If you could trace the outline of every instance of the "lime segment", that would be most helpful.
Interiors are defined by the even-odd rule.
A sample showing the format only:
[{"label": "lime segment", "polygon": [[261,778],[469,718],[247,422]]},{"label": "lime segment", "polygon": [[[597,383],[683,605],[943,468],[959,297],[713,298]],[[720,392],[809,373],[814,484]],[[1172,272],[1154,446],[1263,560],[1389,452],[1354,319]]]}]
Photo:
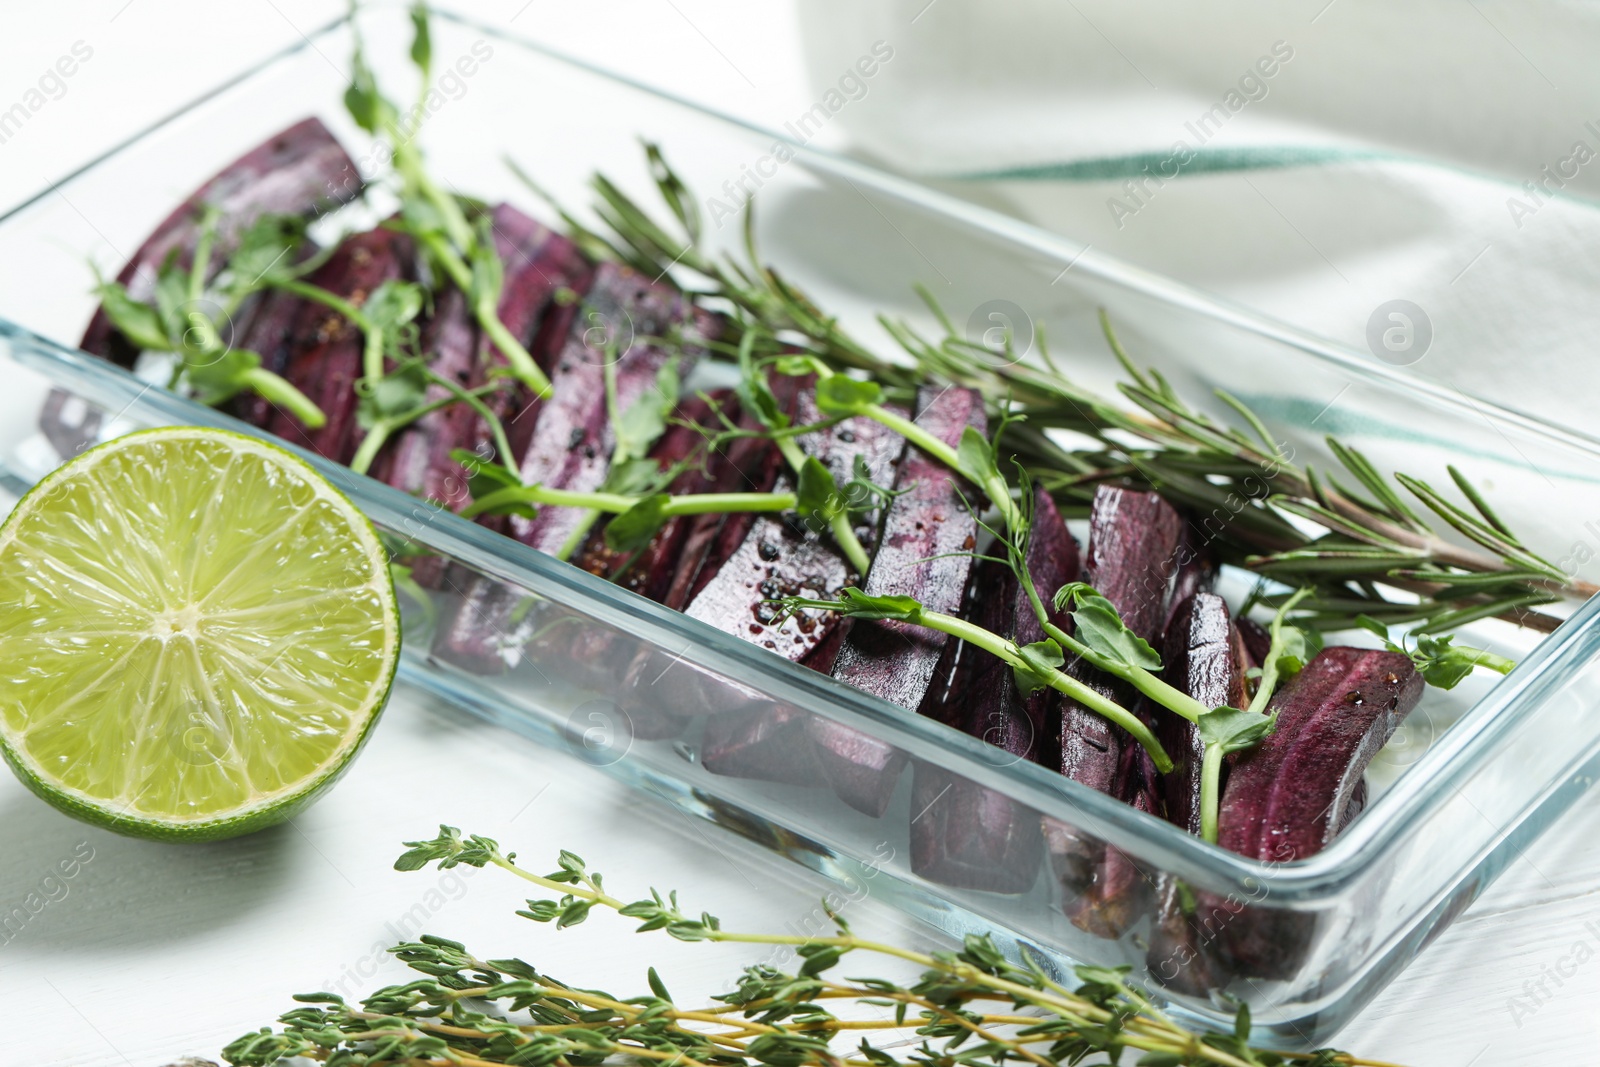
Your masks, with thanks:
[{"label": "lime segment", "polygon": [[65,810],[111,829],[149,836],[196,839],[229,836],[288,818],[330,785],[357,751],[388,698],[399,653],[399,620],[385,552],[367,519],[313,468],[279,447],[242,435],[202,428],[166,428],[135,433],[85,452],[51,474],[21,500],[0,531],[0,751],[29,788]]}]

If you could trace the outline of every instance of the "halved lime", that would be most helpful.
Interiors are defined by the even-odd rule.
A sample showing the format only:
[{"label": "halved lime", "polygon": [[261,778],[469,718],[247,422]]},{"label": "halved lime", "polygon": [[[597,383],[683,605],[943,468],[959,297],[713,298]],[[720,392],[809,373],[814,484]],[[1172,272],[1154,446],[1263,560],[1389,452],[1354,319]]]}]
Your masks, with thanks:
[{"label": "halved lime", "polygon": [[360,747],[388,699],[400,645],[399,619],[385,552],[368,520],[320,473],[282,448],[242,435],[205,428],[179,427],[136,432],[85,452],[55,470],[22,499],[0,529],[0,752],[30,789],[68,813],[119,832],[169,839],[200,840],[234,836],[290,817],[330,787]]}]

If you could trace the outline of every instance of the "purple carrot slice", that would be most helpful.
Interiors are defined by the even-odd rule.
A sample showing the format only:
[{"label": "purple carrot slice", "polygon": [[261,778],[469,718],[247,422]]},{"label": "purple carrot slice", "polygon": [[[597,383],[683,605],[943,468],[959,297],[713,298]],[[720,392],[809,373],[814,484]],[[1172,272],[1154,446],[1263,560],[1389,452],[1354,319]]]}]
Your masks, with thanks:
[{"label": "purple carrot slice", "polygon": [[[503,284],[496,314],[512,335],[526,342],[537,363],[547,368],[555,338],[564,338],[575,310],[575,301],[557,299],[563,290],[579,295],[588,289],[593,271],[574,244],[511,206],[501,204],[491,214],[493,241],[503,268]],[[500,462],[489,421],[464,403],[449,405],[406,428],[382,455],[373,473],[395,486],[457,512],[470,503],[469,473],[451,455],[460,448],[479,455],[481,464]],[[452,377],[462,388],[477,389],[490,382],[492,373],[508,364],[504,354],[484,337],[461,291],[449,288],[437,296],[433,314],[424,325],[420,344],[436,373]],[[518,426],[533,426],[538,402],[520,387],[506,387],[484,397],[483,405],[515,435]],[[436,588],[444,581],[444,564],[434,556],[413,563],[413,577],[426,588]],[[484,516],[479,523],[502,534],[509,528],[505,516]],[[453,582],[462,588],[476,584],[469,574],[457,571]],[[442,398],[448,392],[437,383],[428,388],[428,399]]]},{"label": "purple carrot slice", "polygon": [[1245,616],[1238,619],[1236,623],[1252,666],[1262,666],[1270,650],[1271,638],[1269,631],[1253,619]]},{"label": "purple carrot slice", "polygon": [[[518,419],[534,419],[519,465],[523,483],[582,492],[599,490],[607,477],[615,441],[606,394],[606,364],[613,360],[618,410],[625,411],[652,387],[659,371],[677,356],[646,338],[661,337],[686,322],[691,336],[714,337],[715,322],[667,285],[653,284],[628,267],[605,263],[597,269],[584,305],[585,319],[572,318],[565,341],[549,369],[551,393]],[[524,644],[537,627],[523,607],[523,598],[500,584],[488,580],[468,582],[460,608],[442,628],[433,645],[436,656],[476,673],[501,673],[524,659]],[[545,507],[534,518],[512,517],[509,533],[524,544],[556,555],[581,533],[587,516],[582,508]]]},{"label": "purple carrot slice", "polygon": [[[1229,618],[1226,601],[1207,592],[1188,592],[1210,584],[1216,570],[1210,560],[1193,552],[1188,535],[1178,549],[1178,570],[1173,582],[1173,596],[1185,595],[1168,614],[1162,658],[1167,681],[1209,707],[1245,707],[1245,648]],[[1200,762],[1206,751],[1197,725],[1146,698],[1138,703],[1139,714],[1155,726],[1155,735],[1173,761],[1173,769],[1163,776],[1141,746],[1123,743],[1123,760],[1117,771],[1117,797],[1134,808],[1163,816],[1194,833],[1200,833]],[[1149,908],[1153,889],[1160,905],[1162,872],[1154,876],[1121,849],[1106,846],[1106,855],[1080,898],[1074,922],[1101,937],[1116,937]],[[1157,915],[1157,928],[1170,917]]]},{"label": "purple carrot slice", "polygon": [[[303,310],[304,300],[282,290],[273,290],[260,295],[246,324],[235,344],[240,348],[257,353],[261,358],[261,368],[281,376],[287,375],[295,344],[295,325]],[[268,429],[278,409],[270,400],[252,391],[238,393],[226,402],[223,409],[257,428]]]},{"label": "purple carrot slice", "polygon": [[[1243,753],[1230,770],[1219,810],[1219,845],[1253,859],[1282,863],[1309,858],[1327,845],[1343,824],[1369,762],[1419,700],[1425,684],[1406,654],[1335,646],[1323,650],[1274,696],[1271,706],[1278,716],[1275,732],[1254,749]],[[1311,949],[1317,918],[1316,914],[1255,906],[1232,910],[1213,897],[1201,897],[1201,910],[1220,931],[1217,952],[1235,974],[1272,980],[1293,973]]]},{"label": "purple carrot slice", "polygon": [[1154,894],[1155,919],[1148,936],[1149,944],[1146,954],[1146,967],[1152,981],[1171,992],[1196,997],[1204,997],[1226,985],[1226,968],[1216,960],[1213,943],[1217,931],[1205,927],[1196,894],[1185,882],[1169,873],[1160,873],[1157,878]]},{"label": "purple carrot slice", "polygon": [[1336,834],[1343,832],[1366,807],[1369,797],[1368,784],[1364,776],[1356,785],[1352,791],[1350,799],[1336,829]]},{"label": "purple carrot slice", "polygon": [[[549,375],[573,342],[575,317],[588,306],[580,301],[594,285],[597,271],[572,241],[507,204],[499,204],[489,216],[497,254],[503,264],[504,278],[497,316],[511,334],[523,342],[539,366]],[[537,426],[541,402],[520,388],[513,393],[496,394],[490,409],[507,424],[508,442],[515,457],[525,456]],[[488,338],[482,338],[478,384],[488,380],[490,373],[508,367],[507,357]]]},{"label": "purple carrot slice", "polygon": [[[681,650],[650,649],[637,655],[625,670],[622,691],[633,694],[626,706],[638,738],[653,739],[676,737],[687,728],[693,715],[705,715],[756,696],[733,696],[739,689],[728,680],[708,674],[681,659]],[[708,514],[689,517],[684,527],[682,545],[670,569],[643,592],[667,607],[681,612],[743,541],[755,517],[747,512],[727,515]],[[729,491],[771,492],[785,464],[782,456],[770,440],[761,436],[734,438],[725,455]],[[802,392],[812,380],[776,374],[768,383],[782,413],[795,417]],[[755,434],[761,426],[748,412],[741,412],[736,425]]]},{"label": "purple carrot slice", "polygon": [[1408,657],[1399,653],[1344,647],[1325,648],[1272,699],[1278,716],[1277,729],[1260,746],[1241,755],[1231,770],[1219,812],[1219,845],[1258,860],[1289,861],[1313,856],[1332,839],[1370,761],[1419,700],[1424,684]]},{"label": "purple carrot slice", "polygon": [[[372,475],[403,491],[457,512],[471,503],[467,474],[449,454],[455,449],[473,450],[480,442],[481,416],[465,403],[453,403],[432,412],[403,429],[381,453],[371,468]],[[433,371],[466,390],[483,384],[479,362],[480,335],[463,293],[451,287],[435,297],[433,313],[422,326],[419,345]],[[452,395],[445,387],[436,383],[428,385],[424,398],[431,403]],[[482,462],[495,462],[485,453]]]},{"label": "purple carrot slice", "polygon": [[1216,557],[1193,523],[1186,523],[1175,558],[1175,572],[1171,590],[1167,603],[1166,617],[1160,632],[1163,640],[1172,627],[1174,619],[1180,609],[1194,594],[1211,591],[1219,571]]},{"label": "purple carrot slice", "polygon": [[[694,599],[745,539],[756,517],[749,512],[726,515],[710,514],[692,517],[687,525],[682,552],[671,577],[655,599],[670,608],[681,611]],[[771,492],[785,468],[781,452],[764,436],[736,438],[727,449],[727,469],[735,476],[729,480],[729,491]],[[802,395],[810,390],[813,378],[778,375],[769,377],[769,387],[781,411],[792,419],[797,416]],[[754,433],[761,428],[751,413],[741,412],[737,423],[740,429]]]},{"label": "purple carrot slice", "polygon": [[[553,306],[556,290],[565,287],[581,293],[592,270],[571,241],[507,204],[500,204],[489,215],[496,254],[503,264],[503,284],[496,314],[512,335],[527,342]],[[500,458],[488,454],[493,438],[481,415],[459,402],[442,408],[405,428],[381,454],[372,472],[393,486],[458,511],[471,502],[463,470],[449,455],[455,448],[478,452],[490,463]],[[449,287],[436,296],[433,313],[424,324],[419,345],[434,372],[467,390],[487,384],[490,369],[507,365],[504,355],[481,333],[463,292]],[[517,403],[509,389],[490,395],[484,403],[497,417],[505,419]],[[427,389],[427,400],[441,400],[450,394],[442,385],[434,384]]]},{"label": "purple carrot slice", "polygon": [[[896,491],[904,490],[887,508],[882,539],[864,587],[869,595],[913,595],[929,610],[958,613],[973,561],[962,553],[975,550],[977,526],[966,502],[977,498],[971,486],[934,458],[911,447],[895,479]],[[913,711],[920,707],[945,643],[944,634],[892,620],[871,620],[854,626],[834,668],[834,677]],[[976,391],[929,386],[919,390],[915,420],[921,428],[952,447],[957,444],[969,425],[981,432],[986,428],[982,401]]]},{"label": "purple carrot slice", "polygon": [[[380,454],[371,471],[374,477],[420,498],[405,529],[413,537],[433,519],[435,507],[458,512],[472,502],[468,486],[473,474],[451,456],[456,449],[467,449],[479,457],[474,463],[486,465],[496,462],[488,427],[480,414],[464,403],[455,403],[436,410],[406,428]],[[464,294],[452,287],[435,296],[433,311],[422,327],[418,347],[429,359],[432,370],[468,390],[483,385],[485,366],[480,354],[483,341]],[[443,585],[447,563],[442,557],[428,555],[409,559],[413,579],[424,589],[438,589]],[[450,395],[441,384],[430,384],[424,396],[431,401]],[[504,390],[485,399],[492,412],[508,403]]]},{"label": "purple carrot slice", "polygon": [[[116,277],[136,300],[148,300],[153,294],[158,272],[168,257],[175,254],[180,265],[188,265],[199,236],[201,207],[214,206],[220,213],[213,249],[213,263],[219,266],[236,245],[239,236],[258,219],[267,215],[310,216],[358,197],[364,185],[352,160],[321,122],[313,116],[294,124],[239,157],[206,182],[162,221]],[[84,350],[130,367],[138,352],[120,336],[102,310],[96,311],[79,346]]]},{"label": "purple carrot slice", "polygon": [[[650,457],[663,472],[681,464],[692,464],[678,474],[666,491],[678,496],[718,491],[739,476],[726,470],[727,456],[705,448],[707,436],[721,427],[715,412],[731,415],[737,406],[729,390],[713,393],[710,403],[698,396],[689,399],[674,412],[675,423],[668,427],[651,450]],[[613,549],[606,544],[604,525],[593,530],[572,562],[579,567],[646,596],[670,582],[681,555],[691,516],[682,516],[666,521],[645,547],[634,552]],[[589,673],[594,681],[613,680],[636,648],[630,638],[613,630],[595,627],[553,628],[529,647],[529,652],[540,656],[561,655]]]},{"label": "purple carrot slice", "polygon": [[[359,196],[363,185],[352,161],[318,119],[308,117],[245,153],[205,183],[159,224],[117,276],[136,300],[150,300],[160,267],[173,254],[180,264],[189,264],[200,233],[200,207],[210,204],[222,212],[214,244],[213,263],[219,266],[235,247],[239,234],[265,214],[308,216]],[[63,391],[53,389],[40,415],[41,430],[62,458],[74,455],[97,440],[102,419],[98,410],[75,401]],[[80,342],[80,349],[127,367],[133,365],[139,351],[116,330],[102,308],[97,308]]]},{"label": "purple carrot slice", "polygon": [[[1237,628],[1232,625],[1225,600],[1214,594],[1202,592],[1185,599],[1174,612],[1162,649],[1164,680],[1209,708],[1225,706],[1246,707],[1247,654]],[[1200,832],[1200,774],[1204,748],[1196,725],[1164,708],[1148,707],[1155,721],[1157,737],[1175,765],[1173,771],[1161,778],[1168,820],[1198,836]]]},{"label": "purple carrot slice", "polygon": [[[791,519],[758,513],[747,523],[726,524],[720,539],[726,542],[729,530],[745,526],[743,538],[685,608],[685,614],[798,662],[825,638],[838,619],[833,614],[808,611],[782,618],[773,598],[795,595],[826,599],[855,578],[848,563],[825,534],[814,532]],[[871,420],[854,417],[830,429],[811,432],[797,439],[803,451],[821,461],[841,485],[850,478],[854,456],[862,456],[874,481],[882,485],[904,447],[904,439]],[[802,395],[796,422],[803,426],[822,419],[809,391]]]},{"label": "purple carrot slice", "polygon": [[[576,299],[557,299],[564,292],[581,296],[592,282],[593,268],[568,238],[552,231],[510,205],[500,203],[489,215],[495,251],[503,266],[503,283],[496,314],[509,333],[523,342],[542,369],[548,369],[565,340],[576,310]],[[504,462],[493,453],[494,441],[488,422],[466,405],[456,404],[440,410],[449,420],[423,420],[404,431],[388,451],[408,454],[395,464],[405,483],[396,486],[429,497],[456,511],[470,503],[465,474],[450,456],[452,449],[467,449],[485,457],[485,462]],[[465,388],[481,388],[509,364],[505,356],[479,329],[463,294],[454,289],[442,293],[422,336],[422,351],[434,353],[433,370],[450,375]],[[523,454],[536,421],[539,402],[520,387],[492,392],[483,403],[505,425],[514,456]],[[479,521],[502,533],[508,527],[503,517],[487,517]],[[446,394],[437,384],[429,389],[430,398]],[[447,496],[431,496],[433,487],[447,490]]]},{"label": "purple carrot slice", "polygon": [[[724,453],[705,449],[706,440],[721,427],[716,414],[731,418],[737,413],[737,404],[730,390],[721,390],[709,395],[711,402],[697,395],[687,400],[674,412],[674,423],[668,426],[649,453],[659,470],[665,471],[679,464],[693,464],[678,475],[665,491],[673,495],[690,495],[731,490],[740,481],[737,472],[730,471]],[[577,566],[646,596],[670,582],[691,516],[681,516],[667,521],[644,548],[635,552],[614,550],[606,543],[604,523],[596,526],[572,560]]]},{"label": "purple carrot slice", "polygon": [[[1085,579],[1115,606],[1128,628],[1148,642],[1158,640],[1185,525],[1180,515],[1157,494],[1104,485],[1097,489],[1091,508]],[[1057,701],[1055,766],[1066,776],[1102,793],[1131,796],[1122,748],[1131,742],[1122,731],[1076,702],[1065,698]],[[1063,910],[1103,935],[1105,931],[1096,916],[1117,914],[1098,897],[1089,894],[1106,855],[1103,841],[1072,826],[1046,818],[1044,831],[1054,873],[1060,885]],[[1133,703],[1131,688],[1078,661],[1066,668],[1075,677],[1129,708]]]},{"label": "purple carrot slice", "polygon": [[[894,483],[902,491],[886,508],[881,539],[864,588],[871,595],[909,595],[929,610],[959,613],[973,564],[967,553],[976,547],[977,524],[965,501],[977,499],[973,488],[929,455],[908,447]],[[832,669],[835,678],[914,712],[921,708],[946,644],[944,634],[892,620],[855,621]],[[809,726],[826,774],[840,800],[875,817],[883,813],[906,762],[905,753],[841,724],[817,718]],[[968,425],[983,433],[986,423],[981,397],[973,390],[927,386],[917,393],[916,423],[936,438],[955,447]]]},{"label": "purple carrot slice", "polygon": [[[1208,706],[1246,707],[1248,655],[1238,628],[1231,624],[1225,600],[1203,591],[1184,599],[1173,611],[1163,643],[1164,680]],[[1197,922],[1195,894],[1171,874],[1157,873],[1154,897],[1155,915],[1146,956],[1147,968],[1153,980],[1177,993],[1204,996],[1218,973],[1211,944],[1213,934]],[[1152,709],[1158,739],[1174,763],[1174,770],[1161,778],[1166,819],[1198,836],[1201,830],[1200,775],[1204,749],[1197,726],[1164,708]]]},{"label": "purple carrot slice", "polygon": [[[585,300],[585,320],[575,324],[550,373],[552,390],[538,411],[531,442],[520,458],[522,482],[584,492],[599,490],[607,477],[615,439],[606,397],[606,364],[614,361],[617,411],[625,412],[655,384],[657,373],[675,358],[669,350],[644,339],[663,336],[688,319],[690,335],[708,338],[715,335],[713,320],[669,286],[652,283],[630,268],[606,263],[598,268],[594,282]],[[581,508],[541,508],[535,518],[513,517],[511,534],[524,544],[558,554],[583,528],[587,516]],[[621,353],[612,353],[585,324],[592,316],[616,331],[631,331],[631,341]],[[686,374],[689,362],[678,368]]]},{"label": "purple carrot slice", "polygon": [[[1114,846],[1105,845],[1090,882],[1067,907],[1069,918],[1079,928],[1102,938],[1114,939],[1130,928],[1149,908],[1155,880],[1154,874],[1133,857]],[[1160,817],[1164,812],[1157,772],[1149,753],[1140,745],[1126,740],[1121,750],[1113,794],[1134,809]]]},{"label": "purple carrot slice", "polygon": [[[290,337],[291,354],[284,376],[322,410],[327,420],[322,427],[312,431],[287,411],[275,408],[267,425],[271,433],[340,463],[348,462],[358,446],[361,433],[356,421],[357,401],[355,383],[361,374],[363,339],[359,328],[323,305],[307,301],[298,308]],[[380,284],[404,277],[413,257],[410,238],[383,228],[345,238],[329,259],[308,278],[308,282],[360,306]]]},{"label": "purple carrot slice", "polygon": [[[834,614],[808,611],[782,619],[772,599],[790,594],[825,599],[858,579],[825,531],[810,530],[797,522],[762,514],[749,523],[744,538],[690,603],[685,613],[798,662],[806,662],[826,644],[840,621]],[[861,457],[874,484],[884,484],[904,448],[904,439],[875,421],[854,417],[830,429],[812,432],[797,439],[805,453],[820,460],[842,486],[850,477],[856,456]],[[760,764],[750,760],[730,761],[711,740],[730,735],[722,719],[742,712],[719,712],[708,721],[703,763],[722,774],[731,766],[745,766],[744,777],[760,777]],[[710,707],[727,700],[727,691],[691,696],[687,687],[701,680],[695,673],[679,672],[671,690],[675,707]],[[809,746],[803,757],[792,750],[793,734],[764,728],[758,735],[789,751],[762,756],[762,760],[811,761]],[[809,390],[801,395],[796,422],[804,426],[822,419]],[[858,528],[857,534],[869,547],[873,539],[868,528]]]},{"label": "purple carrot slice", "polygon": [[[912,868],[918,875],[943,884],[1006,893],[1022,892],[1034,882],[1042,850],[1038,814],[1006,797],[938,767],[918,761],[914,767],[911,832]],[[947,675],[944,660],[936,674],[936,685],[948,675],[950,681],[925,699],[922,712],[999,747],[998,759],[1038,761],[1044,741],[1050,690],[1023,695],[1010,668],[990,654],[955,641],[946,647],[954,666]],[[969,587],[964,615],[975,623],[1026,645],[1046,636],[1025,592],[1009,567],[993,560],[980,563]],[[1079,578],[1078,548],[1049,495],[1037,489],[1026,562],[1032,581],[1046,602],[1057,587]],[[1059,625],[1070,620],[1060,613],[1051,621]]]},{"label": "purple carrot slice", "polygon": [[815,785],[820,775],[813,748],[807,741],[805,726],[812,714],[785,705],[767,701],[757,701],[743,707],[709,716],[702,737],[702,764],[709,772],[720,775],[797,785]]}]

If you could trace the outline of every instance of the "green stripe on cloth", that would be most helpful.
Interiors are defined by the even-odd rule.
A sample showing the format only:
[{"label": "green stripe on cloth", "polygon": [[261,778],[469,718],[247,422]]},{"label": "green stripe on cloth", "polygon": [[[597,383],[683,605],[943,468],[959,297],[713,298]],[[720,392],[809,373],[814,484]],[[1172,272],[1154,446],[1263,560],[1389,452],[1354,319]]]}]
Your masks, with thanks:
[{"label": "green stripe on cloth", "polygon": [[1379,151],[1310,146],[1261,146],[1251,147],[1191,150],[1193,158],[1181,165],[1177,175],[1166,174],[1160,169],[1164,163],[1170,168],[1175,162],[1175,154],[1169,150],[1064,162],[1033,164],[983,171],[943,175],[946,179],[968,181],[1045,181],[1049,180],[1076,181],[1116,180],[1148,174],[1168,180],[1186,173],[1204,173],[1309,166],[1378,159],[1415,162],[1393,154]]},{"label": "green stripe on cloth", "polygon": [[[1172,150],[1142,152],[1121,156],[1021,165],[982,171],[929,174],[928,179],[959,182],[1000,181],[1052,181],[1075,182],[1112,181],[1143,177],[1167,182],[1191,174],[1219,173],[1321,166],[1374,161],[1448,171],[1511,190],[1513,195],[1525,200],[1529,209],[1536,208],[1521,184],[1503,176],[1485,173],[1444,161],[1386,151],[1323,146],[1287,145],[1190,150],[1193,157],[1173,174],[1163,173],[1161,166],[1175,162]],[[1561,188],[1551,196],[1592,210],[1600,209],[1600,199]]]}]

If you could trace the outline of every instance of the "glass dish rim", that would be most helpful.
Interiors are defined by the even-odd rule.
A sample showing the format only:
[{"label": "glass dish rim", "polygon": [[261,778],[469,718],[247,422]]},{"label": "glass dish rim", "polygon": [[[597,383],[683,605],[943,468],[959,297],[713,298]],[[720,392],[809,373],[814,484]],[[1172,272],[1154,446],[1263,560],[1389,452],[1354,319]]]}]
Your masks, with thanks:
[{"label": "glass dish rim", "polygon": [[[954,761],[954,770],[1048,815],[1055,813],[1178,874],[1258,892],[1264,882],[1275,903],[1313,902],[1336,895],[1404,841],[1458,779],[1492,760],[1496,741],[1533,710],[1528,692],[1547,681],[1555,659],[1600,623],[1600,602],[1586,603],[1468,711],[1357,821],[1324,850],[1305,860],[1274,864],[1238,856],[1031,763],[997,769],[982,757],[989,746],[729,636],[450,513],[429,509],[427,527],[415,541],[499,577],[543,593],[551,588],[647,640],[688,640],[696,662],[724,673],[751,672],[783,694],[802,695],[801,706],[842,722],[862,724],[900,748],[936,751]],[[1600,438],[1467,396],[1367,359],[1335,343],[1026,223],[842,155],[796,143],[786,136],[461,14],[446,3],[433,14],[555,62],[750,134],[788,143],[800,162],[848,178],[990,236],[1046,255],[1112,284],[1299,349],[1361,380],[1416,394],[1438,405],[1481,418],[1492,415],[1527,432],[1600,460]],[[270,436],[227,415],[143,382],[120,368],[24,329],[0,315],[0,335],[20,343],[17,360],[63,386],[137,405],[173,422],[224,427],[260,437]],[[96,170],[153,134],[239,89],[251,79],[303,53],[352,20],[347,13],[324,23],[162,116],[0,214],[0,226],[61,187]],[[413,497],[273,437],[323,471],[373,519],[401,529],[422,504]],[[1526,815],[1520,811],[1498,821],[1485,849]],[[365,7],[363,14],[403,12],[404,4],[394,0]],[[1554,790],[1566,773],[1546,783]]]}]

